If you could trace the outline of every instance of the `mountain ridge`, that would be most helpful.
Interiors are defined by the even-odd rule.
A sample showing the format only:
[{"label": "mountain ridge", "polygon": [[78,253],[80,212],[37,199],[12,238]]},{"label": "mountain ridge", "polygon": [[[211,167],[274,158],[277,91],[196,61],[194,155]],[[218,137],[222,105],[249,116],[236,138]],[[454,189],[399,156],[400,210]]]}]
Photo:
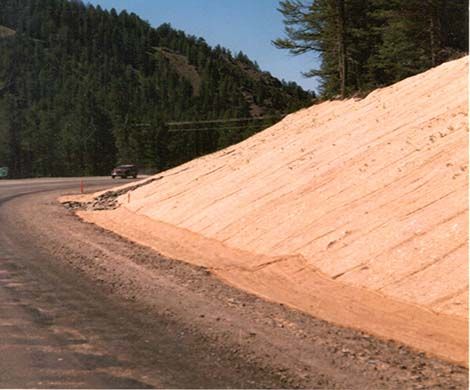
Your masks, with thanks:
[{"label": "mountain ridge", "polygon": [[[154,28],[134,14],[123,11],[118,14],[114,9],[108,11],[78,1],[56,0],[4,0],[5,5],[0,11],[0,24],[16,31],[14,38],[0,41],[0,80],[11,81],[9,89],[0,102],[0,114],[7,124],[0,128],[0,165],[9,166],[13,177],[59,175],[63,176],[107,174],[114,164],[131,161],[148,170],[165,169],[240,141],[273,122],[265,121],[262,126],[251,124],[239,129],[219,128],[191,133],[168,133],[164,123],[170,121],[219,119],[284,114],[313,103],[314,96],[294,83],[283,82],[264,72],[243,53],[234,54],[220,46],[211,47],[203,39],[189,35],[166,24]],[[134,123],[151,123],[150,128],[133,128]]]}]

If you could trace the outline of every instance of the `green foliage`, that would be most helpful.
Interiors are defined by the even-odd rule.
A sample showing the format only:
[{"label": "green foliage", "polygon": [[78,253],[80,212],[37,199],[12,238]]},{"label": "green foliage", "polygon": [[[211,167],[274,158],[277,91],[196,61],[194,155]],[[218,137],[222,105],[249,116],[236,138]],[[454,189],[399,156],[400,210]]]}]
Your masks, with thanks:
[{"label": "green foliage", "polygon": [[9,166],[13,177],[61,175],[92,175],[107,174],[116,163],[134,163],[146,169],[165,169],[239,141],[254,132],[247,127],[237,131],[169,132],[167,121],[215,119],[286,113],[311,104],[313,96],[293,83],[284,83],[264,72],[243,53],[234,56],[226,49],[219,46],[212,48],[201,38],[190,36],[165,24],[155,29],[132,13],[109,11],[73,0],[0,0],[0,31],[15,31],[0,38],[0,166]]},{"label": "green foliage", "polygon": [[319,53],[321,60],[320,68],[308,71],[306,76],[319,77],[321,85],[321,93],[323,97],[330,98],[338,95],[345,96],[367,91],[390,84],[423,71],[462,54],[468,52],[468,2],[460,0],[282,0],[278,9],[284,16],[286,36],[273,41],[276,47],[287,50],[296,55],[311,52]]}]

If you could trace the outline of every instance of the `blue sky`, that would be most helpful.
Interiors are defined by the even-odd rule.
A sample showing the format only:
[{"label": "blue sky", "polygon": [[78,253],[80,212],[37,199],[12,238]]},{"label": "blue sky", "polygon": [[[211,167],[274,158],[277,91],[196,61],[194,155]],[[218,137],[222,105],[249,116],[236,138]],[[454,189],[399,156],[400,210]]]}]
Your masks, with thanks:
[{"label": "blue sky", "polygon": [[261,68],[270,72],[278,78],[296,82],[306,89],[315,90],[317,85],[316,79],[304,78],[300,73],[314,67],[317,62],[313,53],[300,56],[292,56],[287,51],[277,49],[272,45],[271,41],[283,35],[282,15],[277,11],[279,0],[88,0],[84,1],[108,9],[114,8],[118,11],[125,9],[135,13],[155,27],[163,23],[169,23],[175,28],[180,29],[189,34],[202,37],[212,46],[219,44],[235,52],[242,51],[252,59],[257,61]]}]

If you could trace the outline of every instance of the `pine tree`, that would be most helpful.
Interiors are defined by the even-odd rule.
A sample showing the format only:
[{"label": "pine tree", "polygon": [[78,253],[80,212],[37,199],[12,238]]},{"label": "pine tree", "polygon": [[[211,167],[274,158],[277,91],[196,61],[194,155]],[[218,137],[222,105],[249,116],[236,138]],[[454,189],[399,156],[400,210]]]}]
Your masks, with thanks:
[{"label": "pine tree", "polygon": [[338,95],[342,97],[392,83],[414,74],[418,73],[468,51],[468,3],[456,0],[282,0],[279,9],[284,17],[286,37],[273,41],[276,47],[287,50],[296,55],[313,52],[320,56],[321,63],[319,68],[308,71],[306,75],[312,77],[319,77],[322,96],[328,98]]}]

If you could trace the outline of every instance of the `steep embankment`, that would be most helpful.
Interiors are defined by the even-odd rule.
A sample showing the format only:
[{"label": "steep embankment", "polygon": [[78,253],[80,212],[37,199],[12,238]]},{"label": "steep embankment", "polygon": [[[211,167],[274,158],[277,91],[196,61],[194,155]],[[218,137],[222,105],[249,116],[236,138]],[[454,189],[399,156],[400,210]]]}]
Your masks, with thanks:
[{"label": "steep embankment", "polygon": [[208,267],[228,282],[268,298],[282,302],[335,322],[361,328],[384,337],[390,337],[461,363],[467,360],[468,265],[467,260],[468,175],[467,76],[468,58],[462,58],[373,93],[363,100],[325,102],[291,115],[276,125],[242,143],[163,173],[163,178],[133,192],[120,198],[123,206],[113,211],[82,213],[83,217],[171,256]]}]

